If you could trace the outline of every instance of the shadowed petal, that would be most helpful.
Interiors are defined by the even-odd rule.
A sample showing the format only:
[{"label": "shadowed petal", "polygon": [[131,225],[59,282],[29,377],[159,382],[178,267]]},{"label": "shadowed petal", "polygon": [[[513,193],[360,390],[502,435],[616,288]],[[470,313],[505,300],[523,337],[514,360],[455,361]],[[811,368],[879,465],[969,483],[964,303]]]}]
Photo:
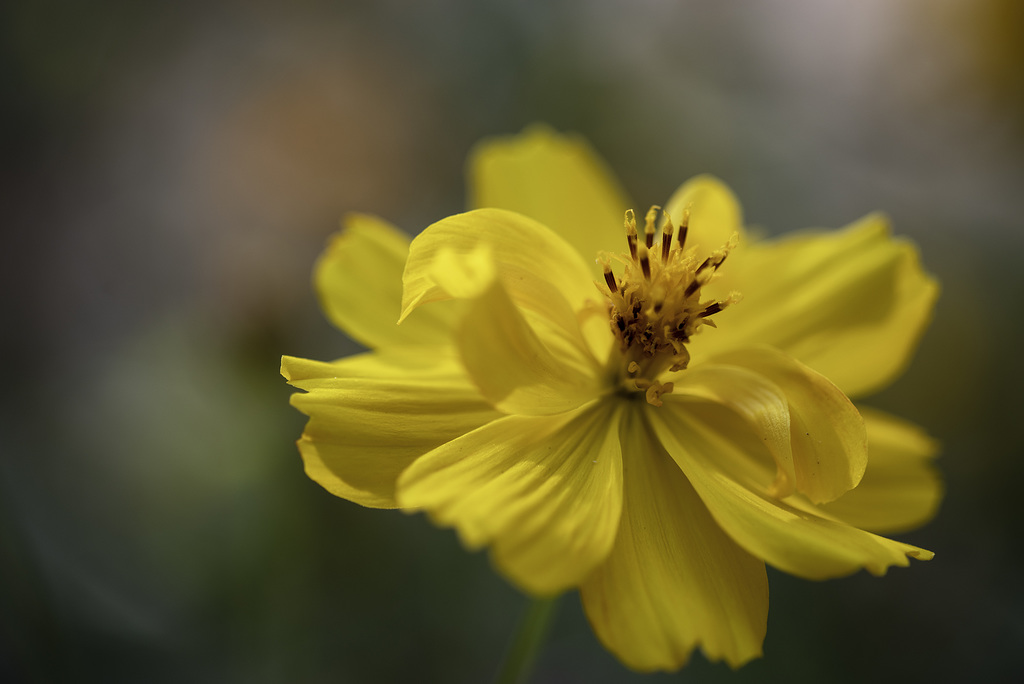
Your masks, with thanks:
[{"label": "shadowed petal", "polygon": [[357,341],[371,348],[399,344],[439,344],[449,339],[456,312],[453,306],[435,307],[401,326],[397,325],[402,299],[402,276],[409,248],[409,237],[380,218],[361,214],[350,214],[345,217],[343,230],[333,236],[314,268],[314,284],[324,311],[330,321]]},{"label": "shadowed petal", "polygon": [[635,406],[625,420],[622,434],[625,493],[621,523],[610,557],[582,584],[581,595],[588,618],[603,644],[629,666],[642,671],[679,669],[698,645],[710,660],[724,659],[734,668],[759,655],[767,626],[768,588],[764,564],[736,545],[716,523],[684,475],[645,426]]},{"label": "shadowed petal", "polygon": [[398,499],[404,508],[425,508],[437,524],[456,528],[467,547],[478,548],[491,543],[494,562],[513,581],[533,594],[549,595],[576,585],[609,553],[618,526],[622,497],[622,466],[618,436],[619,410],[616,402],[602,402],[556,416],[508,416],[443,445],[414,462],[400,477]]},{"label": "shadowed petal", "polygon": [[741,416],[746,422],[748,427],[762,440],[774,459],[776,466],[776,476],[770,490],[773,495],[781,498],[792,494],[796,488],[796,474],[791,444],[790,408],[784,392],[776,385],[754,371],[742,367],[707,364],[678,374],[673,392],[676,397],[691,397],[705,399],[726,407]]},{"label": "shadowed petal", "polygon": [[943,493],[942,481],[932,462],[939,446],[917,426],[877,410],[860,407],[867,429],[869,444],[869,460],[864,476],[858,486],[837,500],[824,505],[823,510],[852,525],[877,532],[899,532],[915,528],[930,520],[936,512]]},{"label": "shadowed petal", "polygon": [[550,336],[540,337],[512,301],[502,284],[495,280],[486,291],[469,302],[466,316],[456,335],[457,344],[465,368],[483,395],[503,412],[530,415],[559,413],[576,408],[598,396],[600,388],[593,363],[577,349],[544,343],[557,341]]}]

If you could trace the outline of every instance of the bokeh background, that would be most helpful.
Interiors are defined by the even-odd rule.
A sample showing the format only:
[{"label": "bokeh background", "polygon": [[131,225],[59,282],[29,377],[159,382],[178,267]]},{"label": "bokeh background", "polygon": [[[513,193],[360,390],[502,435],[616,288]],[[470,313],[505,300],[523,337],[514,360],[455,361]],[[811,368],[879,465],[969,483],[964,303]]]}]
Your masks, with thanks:
[{"label": "bokeh background", "polygon": [[1022,315],[1024,311],[1024,4],[1011,0],[772,0],[739,2],[577,1],[128,2],[11,1],[0,4],[0,268],[0,349],[0,682],[483,682],[492,676],[526,600],[491,571],[485,555],[464,553],[452,532],[432,528],[422,516],[369,511],[330,496],[305,477],[293,443],[304,425],[278,372],[281,353],[328,360],[356,349],[322,318],[310,287],[311,264],[346,210],[375,212],[412,233],[464,207],[463,162],[474,141],[540,121],[586,135],[610,162],[640,207],[659,202],[690,174],[712,172],[727,180],[744,203],[747,220],[771,235],[807,226],[839,226],[879,208],[917,245],[944,288],[933,325],[906,376],[869,402],[912,418],[941,439],[948,497],[933,524],[900,538],[937,551],[936,559],[876,579],[865,574],[817,584],[771,573],[772,606],[764,658],[735,673],[698,655],[679,675],[640,676],[627,671],[595,642],[574,594],[565,597],[534,682],[1009,681],[1024,676]]}]

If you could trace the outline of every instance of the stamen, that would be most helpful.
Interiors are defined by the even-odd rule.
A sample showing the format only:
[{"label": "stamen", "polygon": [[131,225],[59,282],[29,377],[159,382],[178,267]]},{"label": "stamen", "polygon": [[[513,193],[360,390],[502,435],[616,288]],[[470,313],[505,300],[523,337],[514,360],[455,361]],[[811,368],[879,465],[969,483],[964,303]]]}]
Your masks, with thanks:
[{"label": "stamen", "polygon": [[645,280],[650,280],[651,275],[648,246],[640,245],[638,249],[638,257]]},{"label": "stamen", "polygon": [[630,254],[633,261],[635,262],[637,258],[637,247],[638,235],[636,227],[635,215],[632,209],[625,211],[625,227]]},{"label": "stamen", "polygon": [[649,209],[645,217],[645,243],[648,249],[652,249],[653,245],[656,228],[655,221],[660,207],[656,205]]},{"label": "stamen", "polygon": [[[617,374],[623,390],[644,395],[651,405],[661,406],[663,395],[673,390],[673,384],[657,380],[663,372],[685,370],[691,361],[687,348],[694,335],[706,327],[716,327],[713,317],[738,299],[736,292],[724,299],[708,299],[701,296],[701,288],[716,278],[715,271],[738,241],[736,237],[703,259],[698,259],[692,247],[688,253],[683,250],[690,216],[689,206],[683,211],[682,222],[677,227],[659,207],[652,207],[645,216],[644,239],[639,238],[635,214],[629,210],[625,215],[625,228],[631,253],[616,258],[625,266],[621,272],[615,274],[610,260],[603,253],[598,259],[607,289],[599,281],[595,284],[608,299],[605,305],[612,333],[619,342],[619,354],[608,360],[612,368],[619,363]],[[652,253],[657,230],[661,230],[660,260]],[[680,248],[673,246],[673,239],[678,239]]]},{"label": "stamen", "polygon": [[671,249],[674,227],[670,217],[666,213],[666,222],[663,228],[662,241],[662,251],[661,256],[662,262],[667,263]]},{"label": "stamen", "polygon": [[680,251],[684,250],[690,216],[690,210],[689,205],[684,208],[680,228],[678,239],[679,247]]},{"label": "stamen", "polygon": [[703,309],[697,316],[701,318],[713,315],[723,310],[726,304],[722,302],[715,302]]},{"label": "stamen", "polygon": [[609,262],[606,260],[602,263],[603,269],[603,273],[605,281],[608,286],[610,291],[614,293],[619,289],[617,284]]}]

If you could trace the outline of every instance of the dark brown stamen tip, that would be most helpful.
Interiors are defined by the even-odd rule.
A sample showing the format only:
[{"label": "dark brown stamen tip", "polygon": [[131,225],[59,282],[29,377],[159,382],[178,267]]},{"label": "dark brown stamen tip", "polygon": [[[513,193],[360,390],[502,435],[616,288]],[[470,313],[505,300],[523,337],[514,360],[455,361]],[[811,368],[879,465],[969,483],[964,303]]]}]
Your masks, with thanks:
[{"label": "dark brown stamen tip", "polygon": [[684,293],[684,297],[689,297],[698,290],[702,286],[699,280],[695,278],[687,287]]},{"label": "dark brown stamen tip", "polygon": [[656,234],[656,219],[661,207],[655,206],[650,207],[645,217],[645,244],[649,250],[653,247],[655,232]]},{"label": "dark brown stamen tip", "polygon": [[678,241],[680,250],[683,250],[685,246],[685,242],[687,237],[690,214],[689,208],[688,207],[684,209],[679,232]]},{"label": "dark brown stamen tip", "polygon": [[637,234],[627,235],[627,240],[631,257],[634,262],[637,260]]},{"label": "dark brown stamen tip", "polygon": [[705,317],[713,315],[723,310],[724,306],[723,302],[714,302],[707,307],[701,312],[698,315],[698,317]]},{"label": "dark brown stamen tip", "polygon": [[611,292],[617,291],[618,287],[613,273],[610,266],[606,264],[604,268],[604,274],[605,281],[609,288]]},{"label": "dark brown stamen tip", "polygon": [[639,249],[639,262],[645,279],[649,280],[651,275],[649,256],[648,249],[644,246]]},{"label": "dark brown stamen tip", "polygon": [[663,232],[661,258],[663,262],[667,262],[671,249],[672,237],[672,233],[670,229],[671,224],[667,224]]}]

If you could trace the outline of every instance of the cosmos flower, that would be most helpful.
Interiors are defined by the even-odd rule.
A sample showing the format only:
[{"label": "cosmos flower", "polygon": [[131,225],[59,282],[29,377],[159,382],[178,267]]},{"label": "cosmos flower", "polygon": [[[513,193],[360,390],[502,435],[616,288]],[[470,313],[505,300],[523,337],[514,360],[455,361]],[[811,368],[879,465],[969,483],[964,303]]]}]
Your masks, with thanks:
[{"label": "cosmos flower", "polygon": [[496,569],[529,594],[548,597],[577,587],[595,634],[624,664],[641,671],[678,669],[699,646],[707,657],[735,667],[761,654],[769,606],[765,563],[800,577],[823,580],[865,569],[876,575],[932,553],[876,534],[907,530],[930,519],[940,498],[940,484],[929,462],[936,447],[920,429],[893,416],[857,407],[849,399],[884,387],[904,369],[928,320],[939,288],[922,270],[912,244],[891,238],[885,218],[873,214],[837,232],[810,231],[775,240],[758,240],[745,232],[738,203],[721,181],[703,175],[686,182],[666,203],[637,217],[610,174],[584,142],[536,126],[517,136],[485,142],[472,153],[469,170],[472,211],[442,219],[411,240],[378,218],[352,214],[316,266],[316,287],[329,319],[371,351],[329,364],[285,356],[281,372],[299,390],[291,402],[310,418],[298,444],[308,475],[332,493],[364,506],[426,512],[437,525],[453,527],[469,549],[489,548]]}]

